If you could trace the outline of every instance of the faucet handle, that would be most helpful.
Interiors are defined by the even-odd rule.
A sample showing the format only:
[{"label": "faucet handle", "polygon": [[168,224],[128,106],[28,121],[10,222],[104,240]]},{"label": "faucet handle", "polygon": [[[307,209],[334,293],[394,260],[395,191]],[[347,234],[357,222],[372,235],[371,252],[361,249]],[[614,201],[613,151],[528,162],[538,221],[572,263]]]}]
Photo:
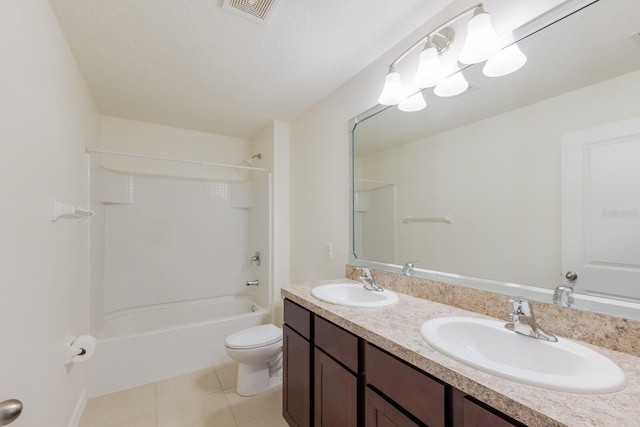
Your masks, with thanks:
[{"label": "faucet handle", "polygon": [[371,279],[372,277],[372,272],[370,268],[366,266],[362,266],[364,267],[357,267],[357,270],[361,270],[362,271],[362,275],[359,277],[362,279]]},{"label": "faucet handle", "polygon": [[573,287],[567,286],[559,286],[555,288],[553,296],[553,303],[556,305],[564,305],[570,307],[573,305],[574,301],[572,294],[574,290]]},{"label": "faucet handle", "polygon": [[418,261],[410,261],[405,264],[402,270],[402,273],[406,276],[410,276],[413,274],[414,270],[414,264]]},{"label": "faucet handle", "polygon": [[509,302],[513,304],[514,313],[510,313],[510,316],[517,316],[515,317],[522,315],[532,317],[532,310],[530,302],[527,298],[523,297],[516,296],[509,299]]}]

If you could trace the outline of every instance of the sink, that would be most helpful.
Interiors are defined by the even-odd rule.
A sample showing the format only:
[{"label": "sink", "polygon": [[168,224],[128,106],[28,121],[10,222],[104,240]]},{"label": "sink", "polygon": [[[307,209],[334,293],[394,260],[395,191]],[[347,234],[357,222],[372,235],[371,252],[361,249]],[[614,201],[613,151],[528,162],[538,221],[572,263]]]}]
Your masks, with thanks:
[{"label": "sink", "polygon": [[371,291],[364,289],[362,283],[338,283],[322,285],[313,288],[311,292],[314,297],[323,301],[334,304],[353,307],[378,307],[391,305],[397,302],[398,298],[396,294],[390,291],[386,290],[382,292]]},{"label": "sink", "polygon": [[486,372],[517,382],[558,391],[588,394],[610,393],[622,390],[626,385],[625,373],[612,361],[599,353],[572,341],[558,337],[558,342],[549,342],[521,335],[503,328],[506,322],[483,319],[460,317],[446,317],[429,320],[421,326],[421,334],[424,340],[437,350],[458,361]]}]

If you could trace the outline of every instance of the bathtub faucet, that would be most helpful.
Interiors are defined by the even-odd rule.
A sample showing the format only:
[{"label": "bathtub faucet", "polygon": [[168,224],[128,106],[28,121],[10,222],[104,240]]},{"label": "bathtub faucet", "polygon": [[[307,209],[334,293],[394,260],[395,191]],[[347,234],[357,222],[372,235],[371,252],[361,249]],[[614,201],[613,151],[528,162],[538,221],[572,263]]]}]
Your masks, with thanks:
[{"label": "bathtub faucet", "polygon": [[259,280],[249,280],[246,282],[246,286],[259,286]]}]

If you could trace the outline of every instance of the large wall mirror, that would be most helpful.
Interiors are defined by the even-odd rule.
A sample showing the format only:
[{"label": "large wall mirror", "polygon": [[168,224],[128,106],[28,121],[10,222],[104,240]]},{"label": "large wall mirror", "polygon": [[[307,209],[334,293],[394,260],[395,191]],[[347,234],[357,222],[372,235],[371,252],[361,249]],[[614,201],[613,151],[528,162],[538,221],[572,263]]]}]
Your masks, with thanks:
[{"label": "large wall mirror", "polygon": [[490,289],[507,294],[528,293],[531,298],[550,302],[556,286],[573,287],[576,307],[640,320],[640,34],[640,8],[635,0],[602,0],[570,9],[561,7],[541,18],[552,25],[531,25],[537,30],[521,39],[518,45],[529,59],[523,68],[508,76],[493,79],[482,75],[482,63],[461,70],[472,89],[453,98],[439,98],[429,90],[423,91],[428,105],[423,111],[408,113],[393,107],[376,107],[353,121],[353,261],[397,272],[408,261],[417,266],[416,274],[446,282]]}]

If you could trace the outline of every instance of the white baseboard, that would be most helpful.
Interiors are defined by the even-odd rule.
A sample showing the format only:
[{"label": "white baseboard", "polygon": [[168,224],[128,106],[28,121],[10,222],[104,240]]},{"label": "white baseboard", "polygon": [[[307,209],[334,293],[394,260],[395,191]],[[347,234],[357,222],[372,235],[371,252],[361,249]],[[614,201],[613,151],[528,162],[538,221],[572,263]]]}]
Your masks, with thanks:
[{"label": "white baseboard", "polygon": [[88,400],[87,388],[82,390],[71,418],[69,422],[68,427],[79,427],[80,420]]}]

